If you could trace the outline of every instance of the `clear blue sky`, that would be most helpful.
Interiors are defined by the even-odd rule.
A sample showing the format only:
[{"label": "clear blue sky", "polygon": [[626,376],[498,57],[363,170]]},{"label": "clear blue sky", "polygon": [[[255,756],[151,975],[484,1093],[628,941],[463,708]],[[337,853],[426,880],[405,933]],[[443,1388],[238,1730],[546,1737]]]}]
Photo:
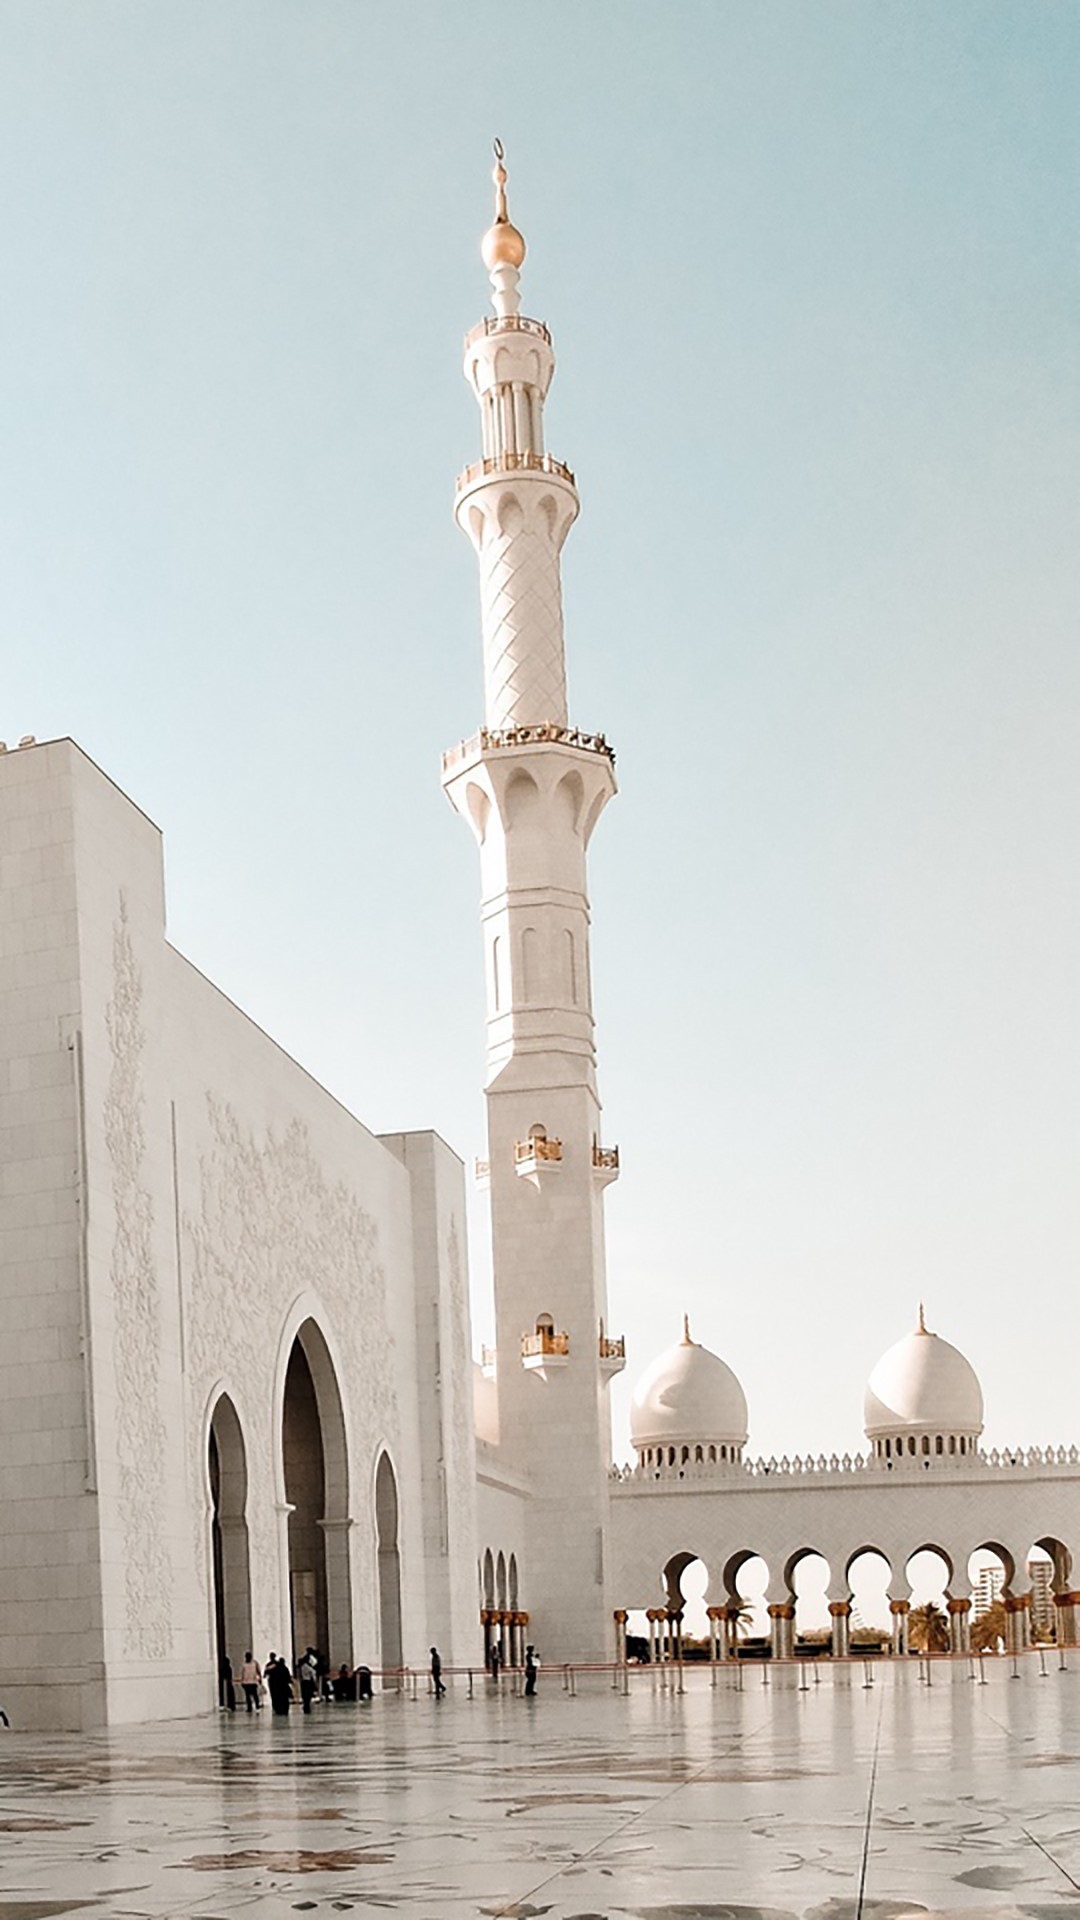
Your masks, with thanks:
[{"label": "clear blue sky", "polygon": [[[1080,19],[1074,4],[849,3],[386,5],[347,0],[5,0],[0,33],[0,735],[72,733],[166,830],[171,937],[375,1129],[435,1125],[466,1157],[484,1149],[476,850],[438,792],[438,753],[481,718],[475,562],[449,517],[453,474],[477,452],[479,423],[459,369],[460,337],[486,304],[477,240],[488,218],[491,135],[507,142],[514,216],[529,238],[524,305],[553,325],[559,356],[548,443],[578,471],[584,510],[565,555],[572,713],[616,742],[622,791],[593,844],[594,973],[607,1127],[625,1168],[608,1204],[612,1323],[631,1337],[630,1376],[678,1334],[681,1309],[743,1377],[758,1450],[856,1446],[865,1373],[917,1312],[965,1348],[983,1376],[991,1440],[1079,1439],[1074,1367],[1080,1332],[1080,1041],[1077,200]],[[478,1244],[477,1337],[488,1316]]]}]

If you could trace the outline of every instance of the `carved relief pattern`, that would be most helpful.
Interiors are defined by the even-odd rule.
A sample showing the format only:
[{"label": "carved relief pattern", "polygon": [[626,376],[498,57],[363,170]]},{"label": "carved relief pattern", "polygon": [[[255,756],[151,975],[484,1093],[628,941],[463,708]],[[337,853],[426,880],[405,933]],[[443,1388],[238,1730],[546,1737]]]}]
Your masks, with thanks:
[{"label": "carved relief pattern", "polygon": [[558,551],[532,497],[525,498],[528,519],[501,532],[489,528],[479,551],[488,725],[495,727],[552,722],[565,726],[567,718],[562,604]]},{"label": "carved relief pattern", "polygon": [[130,938],[126,898],[122,893],[113,935],[113,996],[105,1011],[112,1061],[104,1106],[105,1143],[111,1166],[115,1229],[110,1271],[115,1312],[114,1357],[117,1397],[117,1437],[125,1563],[125,1651],[136,1658],[163,1659],[172,1651],[172,1569],[161,1518],[166,1456],[166,1432],[160,1404],[160,1300],[153,1253],[153,1201],[142,1175],[146,1144],[143,1116],[142,1056],[146,1037],[141,1023],[142,981]]},{"label": "carved relief pattern", "polygon": [[[359,1443],[399,1439],[394,1343],[385,1310],[386,1279],[379,1259],[377,1227],[348,1184],[329,1181],[312,1151],[307,1127],[295,1120],[281,1133],[258,1137],[244,1129],[231,1106],[207,1094],[209,1143],[200,1161],[199,1206],[183,1218],[189,1252],[188,1373],[194,1418],[189,1474],[197,1532],[197,1562],[205,1589],[207,1577],[202,1415],[213,1384],[225,1371],[234,1381],[256,1429],[244,1431],[248,1479],[248,1521],[253,1603],[262,1616],[252,1622],[257,1644],[269,1643],[280,1628],[272,1613],[279,1592],[280,1554],[274,1468],[281,1442],[274,1421],[274,1373],[285,1316],[298,1296],[309,1291],[324,1305],[330,1322],[322,1329],[339,1347],[345,1377],[338,1383],[351,1418],[352,1512],[357,1508],[356,1478],[364,1476],[365,1456]],[[352,1399],[363,1386],[362,1408]]]}]

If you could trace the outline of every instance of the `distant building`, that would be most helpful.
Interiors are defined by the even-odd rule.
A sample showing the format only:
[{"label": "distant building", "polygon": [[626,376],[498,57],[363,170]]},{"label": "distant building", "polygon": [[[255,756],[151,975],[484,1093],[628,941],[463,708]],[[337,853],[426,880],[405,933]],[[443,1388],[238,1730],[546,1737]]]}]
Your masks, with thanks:
[{"label": "distant building", "polygon": [[986,1567],[981,1570],[973,1590],[973,1607],[974,1617],[978,1619],[986,1615],[1001,1597],[1004,1585],[1004,1570],[999,1566]]}]

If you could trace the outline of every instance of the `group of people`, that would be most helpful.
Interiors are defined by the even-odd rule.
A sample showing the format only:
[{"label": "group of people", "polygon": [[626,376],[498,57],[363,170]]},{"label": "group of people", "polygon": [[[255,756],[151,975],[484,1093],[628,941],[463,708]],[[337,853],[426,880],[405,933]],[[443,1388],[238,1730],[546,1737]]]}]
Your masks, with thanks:
[{"label": "group of people", "polygon": [[[526,1696],[535,1696],[540,1663],[535,1648],[531,1643],[525,1647],[524,1666],[524,1692]],[[504,1667],[504,1657],[501,1642],[494,1641],[489,1650],[487,1660],[489,1675],[492,1680],[497,1682]]]},{"label": "group of people", "polygon": [[246,1651],[238,1676],[234,1675],[231,1661],[225,1656],[221,1668],[221,1704],[231,1712],[237,1709],[237,1683],[242,1691],[247,1713],[262,1710],[264,1689],[269,1695],[274,1714],[287,1715],[295,1701],[297,1687],[303,1712],[310,1715],[315,1698],[338,1701],[372,1698],[371,1670],[366,1665],[351,1669],[343,1665],[331,1680],[328,1661],[309,1645],[296,1663],[295,1676],[287,1660],[271,1651],[263,1667],[250,1649]]},{"label": "group of people", "polygon": [[[248,1714],[262,1710],[264,1689],[268,1692],[272,1710],[276,1715],[287,1715],[295,1701],[297,1685],[303,1713],[310,1714],[316,1697],[337,1702],[372,1699],[372,1670],[364,1665],[351,1669],[344,1663],[332,1678],[328,1661],[309,1645],[297,1661],[295,1675],[285,1659],[271,1651],[263,1667],[250,1649],[245,1652],[238,1676],[234,1676],[231,1659],[222,1657],[220,1680],[221,1705],[231,1712],[237,1710],[237,1684],[242,1692]],[[524,1662],[524,1695],[535,1696],[540,1663],[533,1645],[526,1646]],[[435,1699],[445,1697],[442,1662],[438,1648],[430,1647],[430,1671]],[[490,1649],[487,1662],[490,1679],[497,1682],[504,1663],[501,1646],[496,1641]]]}]

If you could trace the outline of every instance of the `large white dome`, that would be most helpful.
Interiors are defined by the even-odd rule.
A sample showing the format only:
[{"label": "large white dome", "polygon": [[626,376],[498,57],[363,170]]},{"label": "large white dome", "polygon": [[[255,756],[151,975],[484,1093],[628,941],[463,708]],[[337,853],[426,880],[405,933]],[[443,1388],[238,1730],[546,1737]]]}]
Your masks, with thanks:
[{"label": "large white dome", "polygon": [[865,1431],[870,1440],[891,1436],[928,1434],[964,1436],[971,1441],[977,1438],[983,1427],[983,1397],[978,1379],[967,1358],[948,1342],[926,1329],[921,1308],[919,1326],[885,1353],[872,1371],[865,1393],[864,1410]]},{"label": "large white dome", "polygon": [[737,1453],[748,1439],[747,1401],[737,1377],[722,1359],[691,1339],[686,1324],[683,1340],[659,1356],[641,1376],[634,1390],[631,1409],[631,1439],[638,1452],[657,1447],[692,1445],[722,1446]]}]

